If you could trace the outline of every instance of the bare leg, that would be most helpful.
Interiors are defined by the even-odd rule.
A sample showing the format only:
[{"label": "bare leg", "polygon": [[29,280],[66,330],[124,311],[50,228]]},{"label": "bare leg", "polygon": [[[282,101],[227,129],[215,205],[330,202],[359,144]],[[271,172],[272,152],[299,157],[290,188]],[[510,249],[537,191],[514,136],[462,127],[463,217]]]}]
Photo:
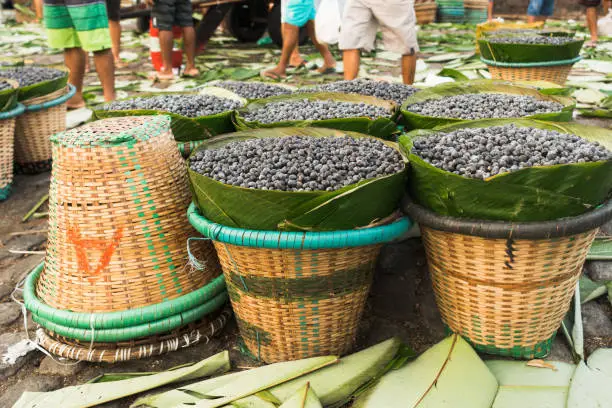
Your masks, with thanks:
[{"label": "bare leg", "polygon": [[190,76],[198,76],[199,72],[195,65],[196,40],[196,36],[194,26],[184,27],[182,29],[183,35],[184,49],[186,56],[187,62],[185,68],[185,75]]},{"label": "bare leg", "polygon": [[299,46],[296,46],[291,54],[289,65],[293,67],[298,67],[306,63],[304,60],[301,56],[299,52]]},{"label": "bare leg", "polygon": [[593,46],[597,44],[598,39],[597,18],[597,7],[586,7],[586,19],[587,27],[590,33],[591,39],[589,45]]},{"label": "bare leg", "polygon": [[536,23],[536,19],[537,17],[536,16],[528,15],[527,18],[527,22],[530,24],[534,23],[535,21]]},{"label": "bare leg", "polygon": [[416,68],[417,57],[415,53],[412,55],[403,55],[401,61],[402,73],[402,77],[404,84],[411,85],[414,83]]},{"label": "bare leg", "polygon": [[319,70],[319,72],[324,72],[331,68],[333,68],[336,66],[336,62],[327,45],[317,41],[314,20],[309,20],[306,26],[309,36],[315,47],[319,52],[322,56],[324,60],[324,64]]},{"label": "bare leg", "polygon": [[281,78],[286,76],[286,72],[292,52],[297,47],[299,39],[299,28],[296,26],[288,24],[282,24],[282,31],[283,45],[280,60],[277,66],[273,69],[262,72],[262,76],[263,76],[275,79]]},{"label": "bare leg", "polygon": [[159,37],[162,60],[162,66],[159,77],[161,79],[172,79],[173,76],[172,67],[173,35],[172,30],[159,30]]},{"label": "bare leg", "polygon": [[35,0],[34,2],[36,18],[40,21],[43,19],[43,0]]},{"label": "bare leg", "polygon": [[86,54],[82,48],[68,48],[64,50],[65,65],[69,68],[68,82],[76,87],[76,93],[71,99],[67,101],[67,107],[73,109],[85,106],[82,90],[83,90],[83,83],[85,71],[85,62]]},{"label": "bare leg", "polygon": [[97,73],[102,85],[104,98],[107,102],[115,99],[114,70],[114,62],[111,50],[108,49],[94,52],[94,61]]},{"label": "bare leg", "polygon": [[360,50],[356,49],[350,50],[344,50],[343,53],[344,75],[344,80],[352,80],[357,78],[359,72],[360,60]]},{"label": "bare leg", "polygon": [[115,21],[109,20],[109,29],[111,38],[112,46],[112,52],[116,66],[121,62],[120,57],[120,50],[121,30],[121,26],[119,21]]}]

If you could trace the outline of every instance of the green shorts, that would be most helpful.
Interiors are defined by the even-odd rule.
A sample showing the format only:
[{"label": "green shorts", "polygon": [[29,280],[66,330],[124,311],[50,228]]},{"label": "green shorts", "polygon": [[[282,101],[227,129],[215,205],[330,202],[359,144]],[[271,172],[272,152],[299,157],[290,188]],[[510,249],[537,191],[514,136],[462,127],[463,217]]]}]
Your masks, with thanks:
[{"label": "green shorts", "polygon": [[47,31],[49,47],[62,49],[79,47],[86,51],[91,52],[99,51],[111,48],[111,41],[108,26],[108,18],[105,0],[44,0],[44,20]]}]

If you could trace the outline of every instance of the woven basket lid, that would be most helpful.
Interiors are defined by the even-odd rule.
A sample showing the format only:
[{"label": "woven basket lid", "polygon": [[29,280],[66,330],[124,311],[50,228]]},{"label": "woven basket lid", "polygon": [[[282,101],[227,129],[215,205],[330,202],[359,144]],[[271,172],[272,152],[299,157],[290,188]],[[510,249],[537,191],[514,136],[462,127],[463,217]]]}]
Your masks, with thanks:
[{"label": "woven basket lid", "polygon": [[56,308],[82,312],[103,312],[129,309],[158,303],[179,297],[199,288],[220,274],[209,243],[191,246],[198,259],[212,260],[204,271],[196,271],[187,265],[186,239],[195,234],[185,216],[191,197],[188,185],[186,166],[180,155],[170,129],[170,118],[166,116],[138,116],[106,119],[54,135],[52,140],[53,164],[49,200],[49,232],[45,267],[37,286],[37,294],[42,301]]}]

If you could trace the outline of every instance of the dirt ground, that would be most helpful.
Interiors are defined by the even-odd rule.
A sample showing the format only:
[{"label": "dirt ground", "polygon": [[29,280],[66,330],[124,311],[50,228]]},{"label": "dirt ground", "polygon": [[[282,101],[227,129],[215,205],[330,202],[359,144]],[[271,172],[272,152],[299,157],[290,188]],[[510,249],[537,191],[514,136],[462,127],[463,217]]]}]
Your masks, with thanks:
[{"label": "dirt ground", "polygon": [[[384,247],[378,265],[371,293],[359,332],[356,350],[396,335],[420,353],[446,336],[433,296],[423,247],[419,238],[411,238]],[[0,408],[11,406],[23,391],[45,391],[84,382],[103,373],[114,372],[156,371],[205,358],[225,348],[230,351],[233,366],[241,369],[255,366],[259,363],[241,354],[235,322],[231,321],[222,333],[207,344],[200,344],[159,357],[110,365],[86,363],[64,366],[56,364],[39,351],[33,351],[10,366],[0,363]],[[16,175],[13,194],[10,199],[0,204],[0,304],[11,305],[11,291],[43,259],[46,241],[47,219],[43,217],[22,222],[22,217],[47,193],[50,175],[46,173],[33,176]],[[201,69],[218,70],[218,64],[224,64],[228,57],[237,58],[244,63],[245,69],[256,69],[273,63],[279,51],[270,47],[261,52],[249,54],[253,47],[217,39],[199,60]],[[25,337],[24,322],[18,305],[10,306],[7,318],[0,322],[0,349],[12,340]],[[121,84],[147,81],[142,75],[152,69],[146,57],[147,51],[140,45],[127,50],[138,53],[138,59],[119,72],[117,77]],[[287,81],[291,86],[341,79],[341,74],[320,77],[307,72],[298,72]],[[563,336],[559,334],[556,339],[550,359],[570,361],[572,356]],[[387,63],[379,65],[373,64],[367,68],[374,77],[399,76],[399,70],[392,64]],[[43,54],[26,57],[38,63],[61,64],[61,54],[47,55]],[[592,336],[587,338],[587,344],[612,345],[612,338]],[[96,97],[96,76],[92,72],[86,77],[92,99]],[[580,122],[609,127],[612,121],[578,118]],[[133,398],[103,405],[109,407],[126,407]],[[28,336],[34,337],[35,324],[28,318]],[[612,314],[609,304],[601,301],[609,321]],[[304,55],[312,55],[315,50],[311,47],[302,47]],[[124,86],[125,96],[135,93],[129,86]],[[441,68],[442,64],[431,63],[429,68]],[[220,52],[229,45],[232,52]],[[156,88],[165,89],[165,85],[153,84]],[[45,204],[38,212],[47,211]]]}]

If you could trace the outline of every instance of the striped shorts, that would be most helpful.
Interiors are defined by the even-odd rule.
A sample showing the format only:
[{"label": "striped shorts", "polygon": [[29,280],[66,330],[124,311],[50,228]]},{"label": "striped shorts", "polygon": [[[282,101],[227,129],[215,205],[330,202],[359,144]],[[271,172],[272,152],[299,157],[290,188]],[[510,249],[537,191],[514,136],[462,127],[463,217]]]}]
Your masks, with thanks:
[{"label": "striped shorts", "polygon": [[79,47],[89,52],[99,51],[111,48],[111,43],[108,25],[108,18],[105,0],[44,0],[44,21],[50,47],[62,49]]}]

